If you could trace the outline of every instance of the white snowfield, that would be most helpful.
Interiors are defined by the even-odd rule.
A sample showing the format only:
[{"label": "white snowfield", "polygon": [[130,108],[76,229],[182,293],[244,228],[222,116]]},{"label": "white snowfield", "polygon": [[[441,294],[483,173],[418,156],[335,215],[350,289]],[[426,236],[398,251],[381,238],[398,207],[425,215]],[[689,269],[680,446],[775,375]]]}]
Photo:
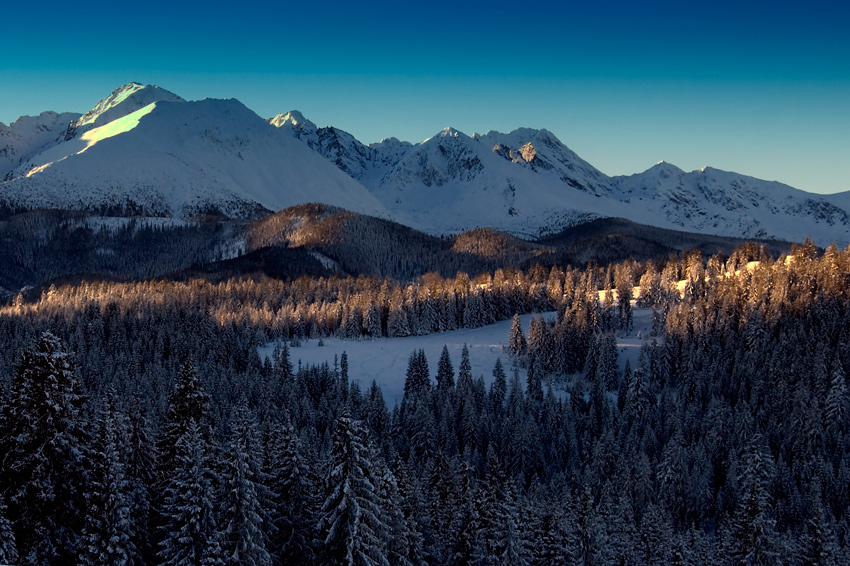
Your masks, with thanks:
[{"label": "white snowfield", "polygon": [[807,193],[782,184],[709,168],[687,173],[664,161],[636,175],[609,177],[579,157],[545,129],[520,128],[509,133],[465,134],[450,127],[417,145],[392,138],[367,146],[350,134],[334,127],[318,127],[296,110],[264,120],[236,100],[187,101],[160,87],[131,83],[116,90],[84,115],[46,112],[37,117],[23,117],[9,126],[0,124],[0,208],[68,208],[131,215],[148,215],[185,218],[210,212],[245,218],[307,202],[321,202],[361,213],[385,217],[433,234],[449,234],[487,226],[525,237],[536,237],[601,217],[620,217],[651,226],[745,238],[777,238],[798,241],[811,237],[818,245],[850,244],[850,192],[828,195]]},{"label": "white snowfield", "polygon": [[[321,347],[316,339],[302,342],[302,346],[290,348],[290,360],[296,369],[299,362],[303,365],[319,365],[326,362],[333,368],[334,356],[338,361],[344,351],[348,355],[349,379],[364,391],[370,387],[373,380],[381,387],[383,397],[390,408],[403,399],[404,385],[410,355],[415,351],[424,350],[428,363],[432,384],[436,384],[437,365],[444,345],[447,347],[454,367],[456,380],[464,344],[468,347],[473,379],[483,376],[488,389],[493,380],[493,369],[497,359],[501,359],[506,374],[509,380],[513,370],[512,358],[505,351],[512,320],[507,320],[483,327],[401,338],[383,338],[368,340],[349,340],[337,338],[325,338]],[[651,309],[634,309],[634,329],[627,335],[619,335],[617,339],[620,368],[624,369],[627,359],[633,369],[637,366],[640,349],[649,338],[651,326]],[[540,315],[527,314],[520,317],[524,332],[527,337],[531,317]],[[263,359],[272,355],[275,344],[260,348],[260,355]],[[520,369],[521,382],[525,388],[527,370]],[[547,320],[554,320],[555,312],[544,313]]]}]

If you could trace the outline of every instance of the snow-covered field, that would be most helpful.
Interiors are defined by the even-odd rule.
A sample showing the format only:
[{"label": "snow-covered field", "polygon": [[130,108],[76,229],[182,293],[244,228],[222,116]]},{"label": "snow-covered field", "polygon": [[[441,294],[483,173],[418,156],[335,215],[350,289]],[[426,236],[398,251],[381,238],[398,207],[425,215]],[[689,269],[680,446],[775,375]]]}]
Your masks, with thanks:
[{"label": "snow-covered field", "polygon": [[[303,341],[300,347],[290,348],[290,357],[293,365],[317,365],[327,361],[331,366],[336,355],[338,359],[344,351],[348,357],[350,379],[359,383],[362,390],[368,388],[374,379],[379,384],[389,408],[401,401],[403,396],[405,376],[410,355],[413,351],[423,349],[427,358],[433,382],[436,374],[437,365],[443,346],[447,346],[456,374],[464,344],[468,346],[473,377],[483,376],[488,388],[493,379],[492,371],[497,359],[501,359],[509,378],[512,370],[512,360],[505,350],[512,320],[506,320],[485,327],[401,338],[386,338],[359,341],[336,338],[325,338],[323,347],[318,345],[318,340]],[[630,335],[617,337],[619,361],[622,370],[628,358],[632,368],[636,367],[641,347],[648,337],[651,327],[651,309],[635,309],[634,314],[634,329]],[[520,316],[524,332],[527,336],[532,313]],[[270,357],[274,350],[274,343],[260,349],[260,357]],[[524,385],[527,374],[524,369],[520,369],[521,380]],[[553,320],[556,313],[545,313],[547,320]]]}]

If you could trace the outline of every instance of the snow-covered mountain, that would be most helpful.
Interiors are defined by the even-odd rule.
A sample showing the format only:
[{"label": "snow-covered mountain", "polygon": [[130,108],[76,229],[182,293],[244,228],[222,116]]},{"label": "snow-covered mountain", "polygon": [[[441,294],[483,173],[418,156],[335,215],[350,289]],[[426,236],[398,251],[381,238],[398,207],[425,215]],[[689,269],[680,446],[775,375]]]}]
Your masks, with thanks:
[{"label": "snow-covered mountain", "polygon": [[0,179],[11,178],[11,172],[23,162],[31,158],[48,145],[57,143],[62,140],[68,131],[69,125],[79,118],[80,114],[68,113],[44,112],[37,117],[25,116],[20,118],[8,126],[0,123]]},{"label": "snow-covered mountain", "polygon": [[[471,137],[451,128],[417,145],[392,140],[369,146],[375,153],[365,153],[364,146],[347,133],[334,129],[316,128],[298,112],[290,112],[298,124],[311,124],[311,138],[295,127],[288,130],[365,185],[391,211],[396,220],[431,233],[460,232],[485,225],[531,238],[599,217],[620,217],[652,226],[744,238],[775,238],[801,241],[810,236],[819,244],[850,244],[850,192],[833,195],[815,195],[775,182],[710,168],[687,173],[664,161],[644,172],[629,176],[608,177],[578,156],[547,130],[522,128],[506,134],[493,131]],[[312,141],[322,130],[332,130],[339,143],[333,147]],[[350,155],[365,155],[354,167]]]},{"label": "snow-covered mountain", "polygon": [[416,145],[391,138],[369,146],[336,127],[318,127],[296,110],[264,120],[235,100],[187,101],[159,87],[131,83],[116,90],[84,115],[45,113],[0,126],[0,212],[40,207],[80,209],[116,214],[147,214],[182,217],[213,213],[234,217],[251,217],[306,202],[321,202],[359,212],[390,218],[431,234],[454,233],[485,226],[528,237],[544,235],[599,217],[619,217],[654,226],[737,237],[801,240],[810,235],[818,244],[850,244],[850,193],[817,196],[782,184],[709,168],[688,173],[664,162],[632,176],[609,177],[579,157],[547,130],[523,128],[508,133],[466,134],[450,128]]},{"label": "snow-covered mountain", "polygon": [[386,209],[363,186],[308,147],[274,127],[235,100],[186,101],[164,89],[132,83],[117,90],[82,117],[77,116],[58,138],[59,125],[51,130],[52,142],[27,153],[27,157],[9,172],[0,187],[0,204],[11,210],[31,208],[70,208],[110,213],[184,217],[218,213],[233,217],[252,217],[298,204],[320,200],[363,213],[386,216]]},{"label": "snow-covered mountain", "polygon": [[786,185],[708,167],[688,173],[666,162],[662,162],[642,173],[612,178],[612,182],[619,192],[618,199],[633,204],[643,217],[637,220],[655,225],[705,233],[760,238],[780,238],[793,241],[801,241],[810,236],[822,246],[834,241],[845,246],[850,238],[850,217],[846,209],[833,203],[831,199],[839,199],[840,195],[817,195],[798,190]]}]

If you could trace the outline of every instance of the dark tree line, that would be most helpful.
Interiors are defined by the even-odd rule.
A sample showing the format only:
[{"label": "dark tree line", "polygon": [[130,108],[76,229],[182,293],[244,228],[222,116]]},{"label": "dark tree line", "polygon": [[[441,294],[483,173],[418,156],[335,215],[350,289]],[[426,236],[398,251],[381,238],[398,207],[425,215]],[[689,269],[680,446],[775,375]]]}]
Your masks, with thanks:
[{"label": "dark tree line", "polygon": [[[370,279],[301,280],[286,284],[270,281],[92,284],[54,288],[35,302],[17,301],[0,312],[2,399],[0,416],[0,561],[29,564],[80,562],[88,564],[719,564],[842,564],[850,561],[850,401],[845,371],[850,357],[850,252],[804,246],[778,261],[752,246],[723,259],[692,254],[660,264],[623,263],[609,268],[513,271],[407,285]],[[411,353],[401,404],[388,409],[378,386],[349,382],[345,355],[333,365],[294,368],[290,360],[291,341],[348,332],[363,340],[367,325],[341,313],[333,326],[321,326],[329,303],[345,313],[379,309],[380,335],[405,326],[420,333],[480,324],[536,309],[556,311],[554,320],[536,316],[527,332],[516,324],[507,338],[515,364],[494,367],[492,385],[472,373],[469,355],[428,360],[421,351]],[[631,286],[642,286],[634,308],[653,309],[654,333],[635,368],[619,369],[615,338],[632,327]],[[272,339],[280,344],[270,360],[260,360],[256,347]],[[429,298],[436,314],[434,327],[421,327]]]}]

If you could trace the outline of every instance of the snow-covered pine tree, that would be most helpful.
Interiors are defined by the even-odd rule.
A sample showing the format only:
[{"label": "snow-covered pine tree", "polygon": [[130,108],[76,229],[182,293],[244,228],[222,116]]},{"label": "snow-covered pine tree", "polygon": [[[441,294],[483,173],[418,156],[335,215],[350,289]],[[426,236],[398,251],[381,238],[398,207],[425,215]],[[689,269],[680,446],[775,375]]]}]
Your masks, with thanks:
[{"label": "snow-covered pine tree", "polygon": [[472,377],[471,363],[469,357],[469,351],[468,346],[464,344],[462,351],[458,374],[457,388],[459,397],[465,397],[471,389],[473,384]]},{"label": "snow-covered pine tree", "polygon": [[5,564],[13,564],[18,562],[18,555],[14,532],[11,523],[6,516],[7,511],[7,507],[3,498],[2,493],[0,493],[0,563]]},{"label": "snow-covered pine tree", "polygon": [[290,566],[307,566],[314,556],[313,541],[316,537],[314,526],[316,522],[316,512],[315,485],[311,482],[306,469],[307,465],[292,426],[286,418],[286,422],[272,422],[267,443],[267,457],[264,467],[264,474],[268,479],[271,508],[268,513],[274,527],[269,530],[269,550],[276,564]]},{"label": "snow-covered pine tree", "polygon": [[169,399],[169,407],[157,446],[158,464],[161,480],[169,475],[176,462],[178,441],[194,425],[198,432],[205,439],[209,439],[210,416],[209,395],[203,390],[195,367],[192,362],[186,362],[182,367],[176,386]]},{"label": "snow-covered pine tree", "polygon": [[519,314],[514,314],[508,340],[508,348],[511,354],[519,357],[525,353],[527,346],[526,340],[522,330]]},{"label": "snow-covered pine tree", "polygon": [[378,304],[372,303],[368,309],[363,323],[365,332],[369,337],[380,337],[382,333],[381,308]]},{"label": "snow-covered pine tree", "polygon": [[224,564],[221,542],[222,537],[215,520],[215,476],[209,465],[209,445],[204,438],[196,421],[190,421],[187,429],[178,440],[175,447],[174,466],[166,479],[161,516],[162,520],[159,556],[165,566],[184,566],[204,564]]},{"label": "snow-covered pine tree", "polygon": [[447,346],[444,344],[438,364],[436,378],[438,390],[450,389],[454,387],[454,370]]},{"label": "snow-covered pine tree", "polygon": [[85,467],[88,440],[82,415],[83,402],[71,360],[60,339],[46,331],[39,338],[34,348],[24,352],[15,370],[9,398],[0,415],[0,478],[8,507],[7,519],[11,521],[19,556],[31,564],[70,563],[78,556],[85,512]]},{"label": "snow-covered pine tree", "polygon": [[774,463],[767,447],[760,433],[756,433],[749,440],[743,456],[743,468],[741,472],[741,491],[738,505],[728,530],[725,546],[730,559],[743,566],[764,566],[776,564],[779,557],[778,550],[778,540],[770,497],[769,486],[772,480]]},{"label": "snow-covered pine tree", "polygon": [[412,547],[414,537],[404,515],[404,503],[398,489],[398,483],[393,473],[385,466],[378,480],[378,493],[383,506],[382,510],[385,514],[387,531],[386,536],[387,547],[386,552],[387,561],[394,566],[412,566],[411,557],[414,553]]},{"label": "snow-covered pine tree", "polygon": [[404,387],[405,398],[413,404],[417,397],[429,393],[431,386],[428,365],[424,350],[420,349],[411,353],[409,360]]},{"label": "snow-covered pine tree", "polygon": [[346,410],[337,418],[332,440],[332,450],[325,490],[326,495],[318,525],[323,537],[321,553],[323,563],[332,566],[389,566],[387,555],[387,542],[388,530],[378,487],[381,465],[375,461],[371,452],[367,432],[359,422],[351,418],[350,413]]},{"label": "snow-covered pine tree", "polygon": [[494,415],[501,416],[504,406],[507,389],[507,381],[501,358],[497,358],[494,366],[493,373],[494,378],[489,393],[490,408]]},{"label": "snow-covered pine tree", "polygon": [[125,456],[122,452],[128,437],[126,417],[115,405],[115,391],[109,390],[105,405],[99,416],[90,454],[88,491],[86,496],[87,504],[84,551],[81,556],[82,564],[91,565],[126,566],[136,564],[141,556],[133,541],[135,528],[132,512],[132,486],[127,477]]},{"label": "snow-covered pine tree", "polygon": [[132,542],[141,555],[143,563],[155,553],[156,537],[151,525],[151,492],[156,480],[155,457],[155,448],[150,433],[147,419],[141,408],[141,399],[135,395],[130,401],[127,418],[128,428],[128,445],[125,451],[127,480],[130,485],[130,514],[133,524]]},{"label": "snow-covered pine tree", "polygon": [[220,503],[220,527],[223,534],[223,550],[228,565],[269,566],[272,560],[267,548],[270,519],[262,504],[268,500],[267,488],[264,483],[259,458],[263,452],[256,423],[244,399],[237,406],[233,421],[232,431],[228,439],[224,455]]},{"label": "snow-covered pine tree", "polygon": [[409,323],[407,312],[404,307],[404,300],[402,291],[397,287],[394,291],[390,300],[387,324],[387,335],[390,337],[401,337],[410,336],[412,332],[410,322]]}]

